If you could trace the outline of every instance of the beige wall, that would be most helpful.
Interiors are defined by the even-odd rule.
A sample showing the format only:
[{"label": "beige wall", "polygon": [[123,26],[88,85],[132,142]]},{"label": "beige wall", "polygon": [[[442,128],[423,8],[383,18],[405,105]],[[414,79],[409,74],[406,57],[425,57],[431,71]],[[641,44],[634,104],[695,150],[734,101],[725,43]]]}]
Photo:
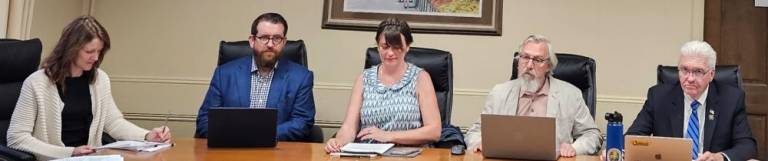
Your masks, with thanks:
[{"label": "beige wall", "polygon": [[0,38],[5,38],[7,37],[6,32],[7,34],[8,19],[10,8],[10,0],[0,0]]},{"label": "beige wall", "polygon": [[[29,28],[30,38],[40,38],[43,45],[43,57],[47,56],[53,49],[61,35],[63,28],[70,22],[77,17],[83,14],[85,2],[84,0],[25,0],[32,3],[34,6],[32,13],[33,18],[31,18],[31,27]],[[19,0],[15,0],[15,2],[19,2]]]},{"label": "beige wall", "polygon": [[[362,70],[364,49],[374,45],[372,32],[332,30],[321,29],[322,0],[300,1],[270,0],[263,1],[243,0],[221,1],[203,0],[96,0],[91,11],[111,33],[113,46],[102,67],[111,75],[114,95],[121,110],[145,126],[155,125],[163,118],[151,115],[172,112],[177,135],[190,136],[194,129],[194,117],[202,100],[217,60],[218,40],[243,40],[247,38],[251,21],[262,12],[277,12],[283,14],[289,22],[288,39],[305,39],[309,53],[309,68],[315,72],[315,99],[317,107],[317,120],[330,128],[343,118],[353,80]],[[507,80],[511,72],[512,54],[522,39],[530,33],[542,34],[552,38],[555,52],[577,53],[594,58],[597,62],[598,116],[607,111],[617,110],[626,114],[627,122],[631,122],[644,101],[647,88],[655,83],[655,67],[659,64],[675,64],[677,51],[684,41],[702,38],[703,12],[703,0],[645,0],[641,1],[631,0],[516,0],[504,1],[503,36],[472,36],[462,35],[416,34],[413,46],[434,48],[451,51],[454,57],[455,89],[453,123],[465,128],[478,118],[486,94],[494,84]],[[38,0],[33,28],[43,25],[35,36],[43,38],[46,48],[67,21],[74,17],[69,14],[82,13],[83,4],[60,4],[64,1]],[[47,6],[72,6],[70,12],[42,9]],[[606,126],[601,117],[597,117],[598,127]]]}]

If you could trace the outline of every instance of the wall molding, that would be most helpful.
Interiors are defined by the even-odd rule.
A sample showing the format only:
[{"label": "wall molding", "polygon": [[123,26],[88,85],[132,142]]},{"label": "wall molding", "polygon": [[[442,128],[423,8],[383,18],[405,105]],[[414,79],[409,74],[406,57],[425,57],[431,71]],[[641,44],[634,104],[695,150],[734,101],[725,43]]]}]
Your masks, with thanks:
[{"label": "wall molding", "polygon": [[[200,78],[178,77],[141,76],[119,75],[112,75],[110,78],[112,82],[147,84],[182,84],[207,86],[210,82],[210,78]],[[642,104],[644,103],[645,99],[644,97],[632,97],[608,95],[597,95],[597,102],[621,103]],[[329,90],[352,90],[352,84],[350,83],[315,82],[314,89]],[[479,96],[486,97],[490,90],[482,89],[478,89],[456,88],[454,91],[454,95],[459,96]]]},{"label": "wall molding", "polygon": [[204,79],[198,78],[176,77],[169,77],[147,76],[138,76],[116,75],[111,75],[109,79],[113,82],[129,83],[152,84],[179,84],[202,85],[209,85],[210,81],[208,78]]},{"label": "wall molding", "polygon": [[[197,115],[183,114],[172,114],[150,113],[123,113],[125,119],[131,120],[154,121],[165,121],[166,119],[169,121],[180,122],[191,123],[195,123]],[[341,121],[321,120],[315,120],[315,124],[323,128],[340,128],[342,123]]]},{"label": "wall molding", "polygon": [[195,122],[196,120],[196,115],[182,114],[169,114],[149,113],[123,113],[124,117],[124,118],[134,120],[156,121],[164,121],[167,119],[168,121],[187,122]]},{"label": "wall molding", "polygon": [[641,104],[644,104],[646,98],[642,97],[632,97],[620,96],[602,95],[598,95],[596,99],[597,99],[597,102],[619,103]]},{"label": "wall molding", "polygon": [[[196,115],[174,114],[168,114],[146,113],[124,113],[124,118],[130,120],[153,121],[165,121],[165,120],[177,122],[194,123],[196,122]],[[322,128],[340,128],[342,124],[342,121],[322,120],[315,120],[315,125],[316,125]],[[469,127],[459,127],[463,133],[467,131]]]}]

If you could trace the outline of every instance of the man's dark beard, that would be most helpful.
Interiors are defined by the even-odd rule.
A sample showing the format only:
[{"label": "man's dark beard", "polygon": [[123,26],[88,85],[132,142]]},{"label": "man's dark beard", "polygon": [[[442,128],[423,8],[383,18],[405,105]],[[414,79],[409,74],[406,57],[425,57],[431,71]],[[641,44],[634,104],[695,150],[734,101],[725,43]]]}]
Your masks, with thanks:
[{"label": "man's dark beard", "polygon": [[[259,68],[265,67],[266,68],[273,68],[276,63],[279,59],[281,55],[282,54],[276,54],[274,58],[274,60],[266,60],[260,55],[262,54],[256,54],[255,56],[255,60]],[[275,51],[271,51],[269,52],[273,52]],[[276,51],[275,53],[277,53]]]}]

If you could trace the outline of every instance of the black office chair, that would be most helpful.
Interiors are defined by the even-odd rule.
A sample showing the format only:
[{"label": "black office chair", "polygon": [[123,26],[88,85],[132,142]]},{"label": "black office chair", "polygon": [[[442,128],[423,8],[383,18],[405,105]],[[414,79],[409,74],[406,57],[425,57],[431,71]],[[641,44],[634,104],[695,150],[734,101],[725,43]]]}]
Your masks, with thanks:
[{"label": "black office chair", "polygon": [[[557,66],[553,72],[553,77],[570,83],[578,88],[582,91],[582,95],[586,105],[587,105],[592,116],[594,119],[596,106],[596,76],[595,78],[596,64],[594,59],[579,55],[563,53],[557,53],[556,55],[558,62]],[[518,61],[514,60],[513,63],[513,71],[510,80],[516,79],[518,75],[517,66]],[[513,55],[518,56],[517,52]]]},{"label": "black office chair", "polygon": [[9,125],[11,116],[18,100],[23,82],[27,77],[38,69],[41,57],[42,45],[40,40],[37,38],[23,41],[11,39],[0,39],[0,73],[3,73],[0,79],[0,160],[18,161],[30,161],[35,160],[34,155],[24,152],[11,149],[7,147],[7,132]]},{"label": "black office chair", "polygon": [[[405,58],[406,61],[424,69],[430,75],[434,87],[437,100],[443,125],[450,125],[452,108],[453,84],[452,57],[450,52],[427,48],[411,47]],[[364,68],[366,69],[381,63],[381,60],[376,46],[367,49]]]},{"label": "black office chair", "polygon": [[[742,80],[739,72],[740,68],[738,65],[716,65],[715,70],[715,77],[713,80],[713,82],[723,85],[727,85],[731,86],[736,87],[743,90],[742,84]],[[679,82],[678,75],[678,66],[668,66],[658,65],[657,70],[657,84],[664,84],[671,83],[673,84]]]},{"label": "black office chair", "polygon": [[[218,65],[220,65],[239,58],[253,54],[253,50],[250,46],[248,40],[244,41],[239,41],[231,42],[221,41],[219,51]],[[288,40],[285,45],[280,59],[287,59],[302,65],[308,68],[307,53],[306,48],[303,40]],[[318,143],[324,143],[324,136],[322,130],[322,128],[314,124],[306,141]]]},{"label": "black office chair", "polygon": [[[240,58],[244,56],[253,55],[253,49],[249,46],[249,42],[247,41],[239,41],[231,42],[221,41],[220,43],[218,65],[220,65],[235,59]],[[288,40],[286,43],[281,56],[281,59],[287,59],[302,65],[308,68],[307,54],[305,45],[303,40]]]}]

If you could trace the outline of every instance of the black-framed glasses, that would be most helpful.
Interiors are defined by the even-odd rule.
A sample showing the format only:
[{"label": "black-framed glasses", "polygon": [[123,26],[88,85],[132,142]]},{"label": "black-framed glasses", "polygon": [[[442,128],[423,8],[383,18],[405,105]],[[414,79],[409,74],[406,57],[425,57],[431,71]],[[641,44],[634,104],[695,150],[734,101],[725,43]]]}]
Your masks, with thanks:
[{"label": "black-framed glasses", "polygon": [[270,42],[268,41],[272,41],[272,43],[277,44],[279,44],[283,42],[286,38],[282,36],[278,35],[263,35],[261,36],[256,36],[255,38],[261,43],[266,44]]},{"label": "black-framed glasses", "polygon": [[524,64],[532,61],[535,65],[541,65],[545,63],[550,59],[548,58],[540,58],[529,56],[528,56],[519,55],[514,58],[520,62],[518,63],[522,63]]}]

